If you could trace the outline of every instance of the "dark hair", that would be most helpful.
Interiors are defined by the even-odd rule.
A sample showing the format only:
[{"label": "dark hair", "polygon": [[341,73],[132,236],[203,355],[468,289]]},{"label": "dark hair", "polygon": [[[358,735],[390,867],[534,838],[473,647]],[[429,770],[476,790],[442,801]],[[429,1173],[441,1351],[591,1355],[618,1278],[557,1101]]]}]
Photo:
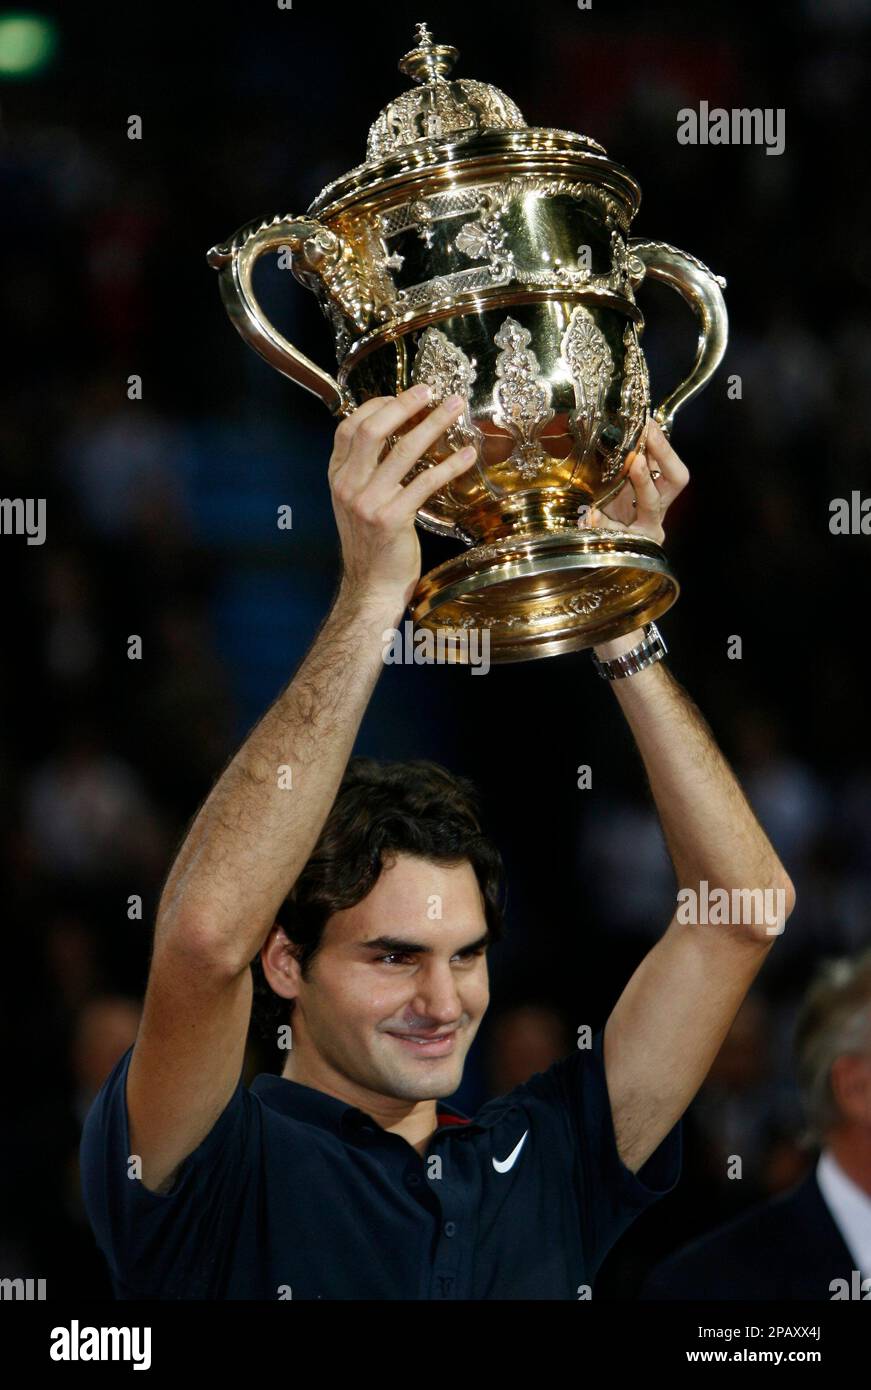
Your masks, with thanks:
[{"label": "dark hair", "polygon": [[[481,829],[478,794],[472,782],[431,761],[381,762],[359,755],[350,759],[333,805],[311,855],[275,918],[293,945],[304,979],[320,946],[325,923],[334,912],[356,905],[372,890],[382,872],[384,855],[399,851],[444,864],[472,863],[484,900],[485,917],[492,942],[501,939],[505,904],[504,866],[500,852]],[[252,1021],[265,1040],[275,1043],[279,1026],[290,1022],[295,1003],[275,994],[266,979],[258,954],[253,962],[254,998]]]}]

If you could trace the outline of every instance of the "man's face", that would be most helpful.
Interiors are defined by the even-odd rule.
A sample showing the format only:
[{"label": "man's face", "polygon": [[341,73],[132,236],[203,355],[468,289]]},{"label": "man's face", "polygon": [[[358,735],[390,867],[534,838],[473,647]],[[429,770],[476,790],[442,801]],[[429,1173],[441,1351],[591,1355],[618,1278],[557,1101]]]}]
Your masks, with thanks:
[{"label": "man's face", "polygon": [[[317,1052],[318,1062],[374,1093],[414,1101],[450,1096],[460,1084],[465,1058],[489,1002],[484,903],[474,871],[468,860],[452,868],[402,853],[387,860],[374,888],[361,903],[333,914],[325,925],[321,948],[312,963],[309,980],[300,979],[293,1019],[294,1046],[309,1050],[306,1071]],[[440,1040],[422,1044],[407,1038],[410,1033]]]}]

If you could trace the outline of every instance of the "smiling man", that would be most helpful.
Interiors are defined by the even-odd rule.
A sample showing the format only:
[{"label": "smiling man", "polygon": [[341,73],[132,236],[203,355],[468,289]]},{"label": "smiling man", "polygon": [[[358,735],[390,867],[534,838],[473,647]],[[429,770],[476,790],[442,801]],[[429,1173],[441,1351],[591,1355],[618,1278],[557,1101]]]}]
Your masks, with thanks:
[{"label": "smiling man", "polygon": [[473,784],[428,761],[384,765],[367,758],[351,759],[321,838],[278,915],[279,920],[255,964],[255,1001],[262,1032],[274,1042],[289,1021],[292,1039],[282,1077],[348,1101],[423,1154],[437,1122],[434,1098],[451,1095],[461,1083],[465,1058],[490,1001],[486,950],[502,933],[503,870],[500,853],[481,832]]},{"label": "smiling man", "polygon": [[[329,473],[344,567],[336,601],[298,672],[231,761],[198,814],[169,874],[159,906],[140,1034],[107,1078],[87,1117],[80,1151],[86,1207],[119,1298],[306,1299],[574,1299],[587,1296],[602,1258],[638,1213],[676,1185],[680,1169],[680,1118],[699,1088],[777,934],[767,922],[677,913],[626,985],[604,1028],[568,1056],[467,1118],[448,1103],[488,1003],[487,948],[501,931],[501,860],[481,829],[471,784],[428,762],[382,765],[351,757],[354,739],[383,664],[383,633],[398,626],[421,571],[414,513],[430,495],[473,462],[460,453],[403,481],[464,405],[459,399],[442,403],[418,423],[426,387],[368,401],[337,427]],[[784,918],[792,908],[793,887],[698,711],[668,672],[657,632],[646,629],[596,649],[599,672],[611,682],[642,756],[685,904],[714,890],[751,902],[756,890],[783,890]],[[595,525],[620,524],[661,540],[664,513],[689,476],[663,435],[651,425],[646,456],[637,455],[616,505]],[[241,1080],[256,975],[260,992],[280,1009],[275,1025],[293,1033],[282,1074]]]}]

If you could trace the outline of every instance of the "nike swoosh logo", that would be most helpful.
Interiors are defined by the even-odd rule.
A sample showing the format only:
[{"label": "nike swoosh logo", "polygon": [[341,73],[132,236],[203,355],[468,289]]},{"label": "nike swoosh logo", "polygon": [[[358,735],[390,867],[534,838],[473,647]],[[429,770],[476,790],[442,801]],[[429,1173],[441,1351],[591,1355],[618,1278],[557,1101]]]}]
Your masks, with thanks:
[{"label": "nike swoosh logo", "polygon": [[528,1134],[528,1129],[518,1143],[506,1159],[501,1161],[493,1157],[492,1161],[494,1169],[500,1173],[504,1173],[512,1168],[518,1156]]}]

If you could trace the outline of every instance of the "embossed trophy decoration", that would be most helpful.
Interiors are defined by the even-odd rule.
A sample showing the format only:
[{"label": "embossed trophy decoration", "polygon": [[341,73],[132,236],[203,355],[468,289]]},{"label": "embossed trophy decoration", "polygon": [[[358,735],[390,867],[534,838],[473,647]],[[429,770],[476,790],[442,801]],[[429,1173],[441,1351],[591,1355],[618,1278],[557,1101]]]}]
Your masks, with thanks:
[{"label": "embossed trophy decoration", "polygon": [[[464,661],[469,628],[490,629],[490,661],[513,661],[582,648],[625,633],[659,616],[674,603],[679,589],[661,546],[629,531],[591,528],[587,509],[605,504],[625,484],[628,454],[644,444],[650,408],[648,373],[639,341],[644,322],[634,297],[646,274],[675,288],[693,309],[700,329],[695,361],[687,378],[652,412],[667,434],[678,408],[702,389],[722,359],[728,338],[722,280],[692,256],[663,243],[626,237],[642,196],[636,180],[592,139],[569,131],[529,127],[513,101],[489,83],[448,77],[459,55],[454,47],[436,43],[421,23],[416,46],[398,65],[417,85],[386,106],[369,131],[366,160],[324,188],[304,215],[250,223],[209,253],[229,315],[242,336],[279,371],[321,398],[336,416],[344,416],[370,396],[397,394],[418,381],[432,385],[434,403],[458,390],[470,406],[415,468],[428,467],[469,442],[477,445],[477,462],[431,497],[417,515],[421,526],[470,547],[423,576],[409,605],[415,623],[440,630],[452,660]],[[294,278],[314,292],[334,331],[338,368],[335,379],[290,344],[264,316],[252,289],[252,270],[260,254],[289,247]]]}]

